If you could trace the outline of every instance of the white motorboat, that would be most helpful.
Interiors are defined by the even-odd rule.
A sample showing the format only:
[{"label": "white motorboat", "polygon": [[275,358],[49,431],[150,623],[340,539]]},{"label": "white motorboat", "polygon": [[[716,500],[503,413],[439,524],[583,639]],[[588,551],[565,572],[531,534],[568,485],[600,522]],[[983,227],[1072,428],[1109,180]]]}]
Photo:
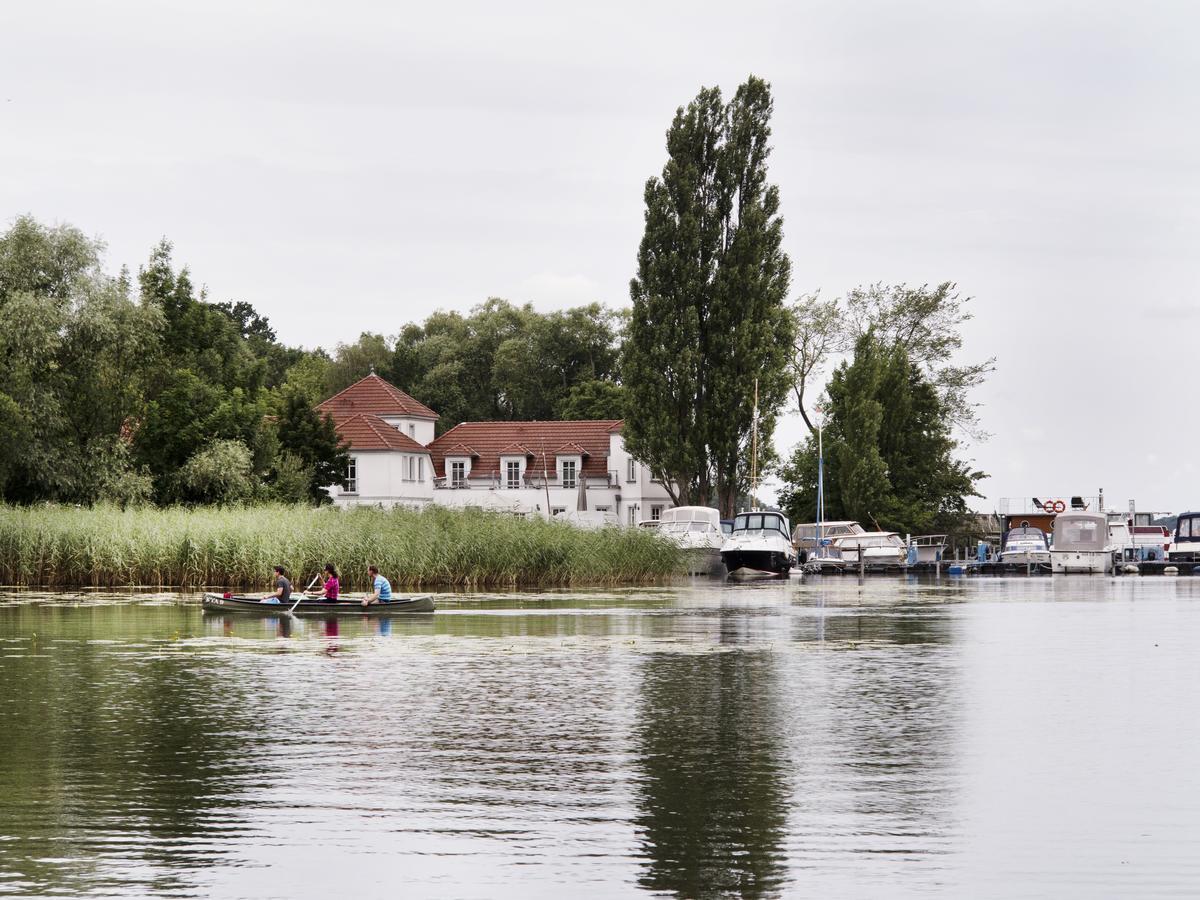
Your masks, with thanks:
[{"label": "white motorboat", "polygon": [[1050,564],[1051,556],[1046,534],[1040,529],[1028,526],[1021,526],[1010,530],[1006,536],[999,558],[1001,564]]},{"label": "white motorboat", "polygon": [[792,531],[792,543],[798,555],[809,556],[820,546],[829,546],[832,540],[841,536],[866,533],[858,522],[849,520],[797,524]]},{"label": "white motorboat", "polygon": [[713,570],[720,561],[720,552],[726,540],[721,524],[719,510],[710,507],[687,506],[668,509],[662,512],[658,532],[676,543],[687,553],[689,574],[706,574]]},{"label": "white motorboat", "polygon": [[1064,512],[1055,517],[1053,528],[1053,543],[1050,549],[1052,569],[1055,574],[1066,573],[1109,573],[1113,569],[1116,549],[1110,538],[1109,524],[1104,513],[1074,512]]},{"label": "white motorboat", "polygon": [[1173,537],[1168,549],[1167,558],[1168,562],[1175,564],[1183,563],[1190,564],[1200,563],[1200,512],[1184,512],[1178,516]]},{"label": "white motorboat", "polygon": [[927,564],[931,566],[942,561],[947,545],[947,534],[933,534],[931,535],[920,535],[912,537],[908,547],[907,561],[909,565]]},{"label": "white motorboat", "polygon": [[846,565],[854,567],[861,563],[864,568],[901,566],[905,564],[907,556],[907,547],[898,533],[878,531],[847,535],[833,541],[833,547],[838,550]]},{"label": "white motorboat", "polygon": [[795,555],[790,538],[790,527],[785,515],[776,511],[756,511],[740,513],[735,517],[732,531],[720,551],[721,558],[732,578],[786,577],[795,563]]}]

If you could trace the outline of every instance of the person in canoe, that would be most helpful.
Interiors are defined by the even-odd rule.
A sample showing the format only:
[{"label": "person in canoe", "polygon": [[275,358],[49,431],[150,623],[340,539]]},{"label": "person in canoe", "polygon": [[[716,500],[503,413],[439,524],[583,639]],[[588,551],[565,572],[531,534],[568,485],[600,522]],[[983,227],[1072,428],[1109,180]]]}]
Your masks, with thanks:
[{"label": "person in canoe", "polygon": [[323,598],[330,601],[338,601],[340,593],[340,585],[339,576],[337,571],[333,564],[329,563],[324,566]]},{"label": "person in canoe", "polygon": [[372,594],[362,600],[362,605],[367,606],[374,603],[391,601],[391,587],[389,581],[380,574],[378,569],[374,564],[367,568],[369,576],[372,580]]},{"label": "person in canoe", "polygon": [[286,576],[284,568],[280,565],[275,565],[273,569],[275,576],[275,588],[274,593],[264,598],[261,602],[272,604],[286,604],[290,602],[290,597],[292,588],[289,580]]}]

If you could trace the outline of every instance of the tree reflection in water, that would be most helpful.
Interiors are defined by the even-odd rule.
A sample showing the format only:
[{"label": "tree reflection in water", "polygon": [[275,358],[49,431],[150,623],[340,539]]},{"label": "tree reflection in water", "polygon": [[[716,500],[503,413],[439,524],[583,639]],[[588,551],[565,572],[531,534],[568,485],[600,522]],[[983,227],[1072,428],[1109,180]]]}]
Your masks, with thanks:
[{"label": "tree reflection in water", "polygon": [[644,887],[682,897],[759,896],[777,893],[786,878],[783,857],[789,787],[774,696],[777,677],[770,652],[720,652],[701,655],[655,655],[646,661],[637,726],[640,760],[638,825],[647,862],[640,882]]}]

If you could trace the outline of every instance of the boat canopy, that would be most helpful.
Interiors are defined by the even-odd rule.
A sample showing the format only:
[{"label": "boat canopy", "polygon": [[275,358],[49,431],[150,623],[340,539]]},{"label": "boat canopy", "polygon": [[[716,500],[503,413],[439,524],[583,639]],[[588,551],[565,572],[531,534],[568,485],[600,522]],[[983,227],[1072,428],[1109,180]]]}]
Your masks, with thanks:
[{"label": "boat canopy", "polygon": [[1200,512],[1181,513],[1178,518],[1174,537],[1176,542],[1200,542]]},{"label": "boat canopy", "polygon": [[734,520],[733,533],[748,531],[778,531],[790,540],[790,529],[788,521],[781,513],[772,511],[741,513],[736,516]]},{"label": "boat canopy", "polygon": [[904,544],[898,533],[890,532],[863,532],[839,537],[834,541],[834,545],[842,549],[903,548]]},{"label": "boat canopy", "polygon": [[664,526],[670,523],[690,523],[695,522],[710,523],[719,530],[720,524],[720,514],[717,509],[699,506],[684,506],[664,510],[661,514],[660,521]]},{"label": "boat canopy", "polygon": [[1054,549],[1060,551],[1104,551],[1109,543],[1109,534],[1107,518],[1104,514],[1092,513],[1065,513],[1057,516],[1053,525]]}]

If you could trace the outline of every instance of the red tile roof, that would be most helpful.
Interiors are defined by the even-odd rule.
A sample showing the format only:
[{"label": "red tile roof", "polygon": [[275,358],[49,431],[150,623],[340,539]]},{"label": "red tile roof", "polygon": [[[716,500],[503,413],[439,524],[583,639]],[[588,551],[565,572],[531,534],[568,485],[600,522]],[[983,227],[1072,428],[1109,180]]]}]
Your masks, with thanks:
[{"label": "red tile roof", "polygon": [[373,373],[318,405],[317,410],[331,415],[336,419],[366,413],[378,416],[403,416],[435,420],[439,418],[438,414],[403,391]]},{"label": "red tile roof", "polygon": [[351,450],[357,451],[378,450],[396,450],[410,452],[429,452],[426,448],[377,416],[365,413],[335,420],[335,426],[339,435],[350,445]]},{"label": "red tile roof", "polygon": [[463,455],[461,448],[473,448],[477,458],[472,464],[472,473],[499,473],[501,455],[519,454],[527,451],[535,458],[527,464],[527,473],[537,475],[543,470],[555,471],[557,454],[583,456],[581,474],[602,477],[607,474],[610,433],[619,430],[620,420],[591,421],[462,422],[429,444],[435,472],[439,477],[445,476],[445,457]]}]

